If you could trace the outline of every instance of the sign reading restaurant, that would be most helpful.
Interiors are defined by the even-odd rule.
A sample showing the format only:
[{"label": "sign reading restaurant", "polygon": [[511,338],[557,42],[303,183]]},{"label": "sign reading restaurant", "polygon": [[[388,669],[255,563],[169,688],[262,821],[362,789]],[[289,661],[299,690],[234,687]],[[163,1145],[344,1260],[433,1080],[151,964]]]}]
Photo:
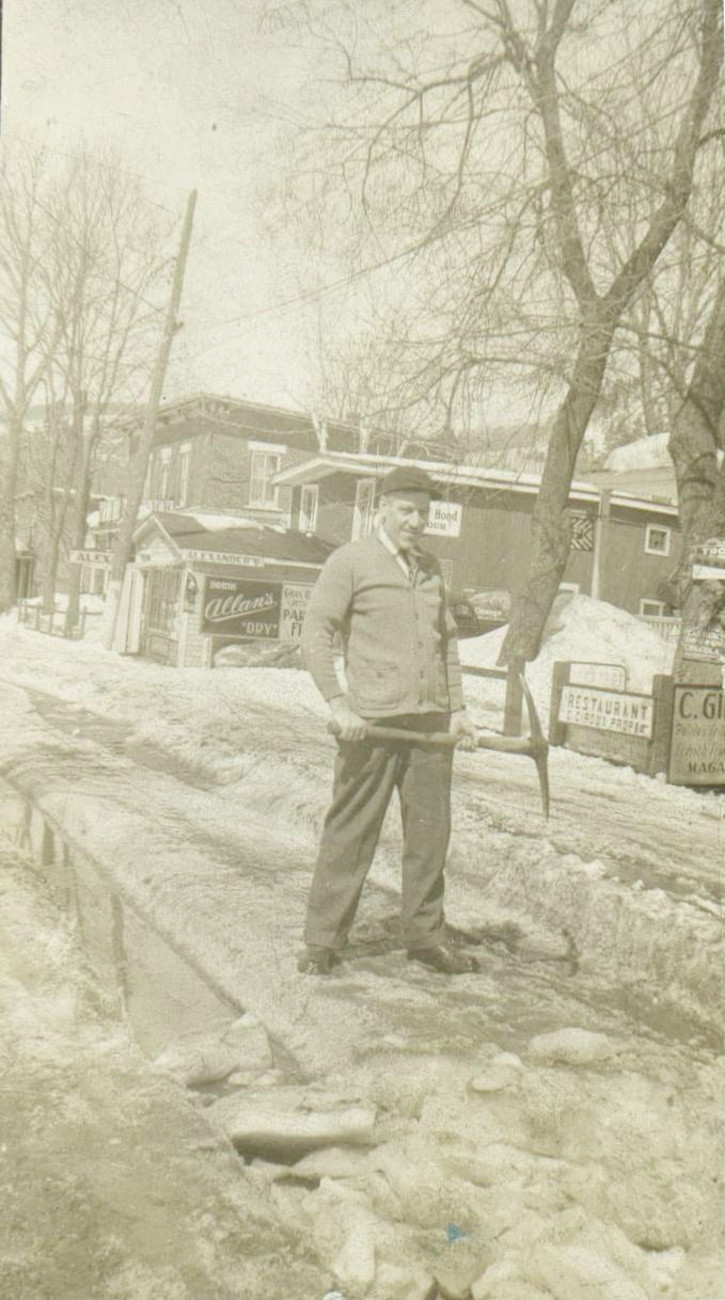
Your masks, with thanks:
[{"label": "sign reading restaurant", "polygon": [[674,708],[668,772],[668,782],[693,786],[725,785],[725,697],[721,688],[692,684],[676,684],[674,688]]},{"label": "sign reading restaurant", "polygon": [[562,723],[647,738],[651,738],[653,727],[653,700],[646,696],[571,685],[564,685],[559,705],[558,720]]},{"label": "sign reading restaurant", "polygon": [[249,638],[291,640],[299,638],[305,611],[313,585],[262,580],[207,577],[205,584],[201,631],[230,639]]}]

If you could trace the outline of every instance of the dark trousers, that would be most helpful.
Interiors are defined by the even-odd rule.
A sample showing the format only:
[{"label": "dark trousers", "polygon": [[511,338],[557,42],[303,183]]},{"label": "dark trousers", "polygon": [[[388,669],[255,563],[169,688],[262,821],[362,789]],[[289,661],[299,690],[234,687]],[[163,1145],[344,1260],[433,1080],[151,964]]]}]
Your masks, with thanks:
[{"label": "dark trousers", "polygon": [[[429,946],[442,941],[444,930],[444,868],[450,833],[450,790],[453,753],[451,749],[431,749],[392,743],[339,743],[334,774],[333,798],[324,825],[322,839],[309,897],[305,934],[307,945],[337,948],[343,945],[355,915],[362,888],[372,862],[383,821],[395,787],[399,794],[403,832],[402,895],[402,939],[408,948]],[[382,724],[419,731],[447,731],[448,714],[433,713],[381,719]]]}]

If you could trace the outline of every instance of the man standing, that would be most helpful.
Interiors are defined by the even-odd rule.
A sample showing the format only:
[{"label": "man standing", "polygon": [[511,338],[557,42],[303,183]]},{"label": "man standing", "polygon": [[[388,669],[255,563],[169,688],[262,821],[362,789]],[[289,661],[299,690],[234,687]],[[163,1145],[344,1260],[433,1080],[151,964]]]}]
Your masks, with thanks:
[{"label": "man standing", "polygon": [[[448,975],[479,969],[475,959],[446,945],[443,904],[445,859],[449,840],[452,750],[365,740],[367,730],[379,723],[418,732],[450,731],[464,748],[474,748],[476,732],[464,711],[454,620],[448,609],[439,563],[420,547],[431,499],[440,495],[429,475],[413,467],[392,469],[382,481],[379,508],[380,527],[375,534],[341,547],[327,560],[309,603],[302,634],[303,661],[328,704],[338,737],[332,802],[326,818],[309,898],[305,934],[307,948],[299,969],[320,975],[329,973],[350,929],[394,787],[399,791],[403,831],[402,930],[409,957]],[[347,693],[343,693],[333,662],[333,641],[339,632],[343,643]]]}]

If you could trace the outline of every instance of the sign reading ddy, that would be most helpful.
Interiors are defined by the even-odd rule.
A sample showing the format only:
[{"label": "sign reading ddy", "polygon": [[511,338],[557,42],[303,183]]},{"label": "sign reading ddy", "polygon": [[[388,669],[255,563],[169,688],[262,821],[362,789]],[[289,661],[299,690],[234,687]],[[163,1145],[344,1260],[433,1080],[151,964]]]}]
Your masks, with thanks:
[{"label": "sign reading ddy", "polygon": [[653,727],[653,700],[648,696],[567,685],[563,687],[559,707],[558,720],[562,723],[646,738],[651,738]]},{"label": "sign reading ddy", "polygon": [[205,581],[201,628],[202,632],[232,639],[246,638],[292,640],[299,638],[307,603],[312,589],[311,585],[247,579],[208,577]]},{"label": "sign reading ddy", "polygon": [[668,775],[669,783],[697,786],[725,785],[725,697],[721,688],[677,683],[674,689],[674,704]]}]

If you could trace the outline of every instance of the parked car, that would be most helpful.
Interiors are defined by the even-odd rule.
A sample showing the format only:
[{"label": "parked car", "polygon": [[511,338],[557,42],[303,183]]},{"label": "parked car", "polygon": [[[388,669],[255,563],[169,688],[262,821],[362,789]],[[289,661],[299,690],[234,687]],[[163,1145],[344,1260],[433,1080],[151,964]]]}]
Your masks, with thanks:
[{"label": "parked car", "polygon": [[508,620],[511,600],[510,593],[506,591],[474,591],[449,595],[449,606],[457,624],[459,638],[464,638],[480,636],[504,625]]}]

